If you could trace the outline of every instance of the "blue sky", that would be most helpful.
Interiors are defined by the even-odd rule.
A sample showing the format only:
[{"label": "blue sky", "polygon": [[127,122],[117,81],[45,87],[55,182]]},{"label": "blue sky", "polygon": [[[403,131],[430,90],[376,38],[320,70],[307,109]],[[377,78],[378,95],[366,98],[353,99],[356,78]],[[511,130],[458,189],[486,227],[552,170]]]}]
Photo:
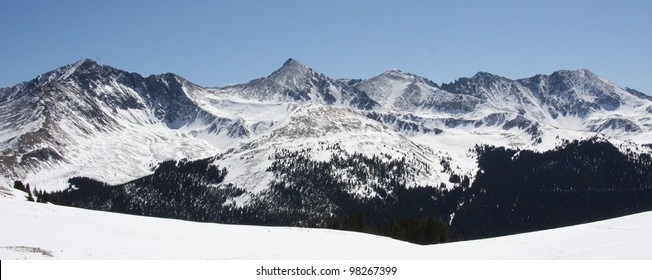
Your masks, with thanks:
[{"label": "blue sky", "polygon": [[440,83],[484,71],[511,78],[525,78],[539,73],[548,74],[556,70],[587,68],[619,84],[652,94],[652,1],[576,1],[570,0],[526,1],[214,1],[63,1],[5,0],[0,3],[0,88],[33,78],[37,75],[83,58],[91,58],[104,64],[146,75],[172,71],[202,86],[224,86],[268,75],[290,57],[334,78],[368,78],[391,68],[397,68],[423,76]]}]

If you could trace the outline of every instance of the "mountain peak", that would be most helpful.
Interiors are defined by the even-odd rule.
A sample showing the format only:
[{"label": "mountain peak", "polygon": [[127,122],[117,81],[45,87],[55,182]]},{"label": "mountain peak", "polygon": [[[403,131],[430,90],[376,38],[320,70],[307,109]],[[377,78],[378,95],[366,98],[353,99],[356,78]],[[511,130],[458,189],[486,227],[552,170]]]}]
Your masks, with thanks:
[{"label": "mountain peak", "polygon": [[287,71],[303,73],[304,72],[306,72],[311,69],[298,61],[292,58],[290,58],[284,62],[282,66],[278,71],[284,70]]},{"label": "mountain peak", "polygon": [[300,62],[293,58],[289,58],[283,63],[283,67],[292,66],[304,66],[304,65],[300,63]]},{"label": "mountain peak", "polygon": [[598,75],[585,68],[579,68],[581,69],[573,70],[560,70],[553,72],[551,76],[572,76],[582,77],[595,78],[599,77]]},{"label": "mountain peak", "polygon": [[99,65],[99,63],[89,58],[85,58],[81,59],[74,63],[75,64],[90,64]]},{"label": "mountain peak", "polygon": [[301,80],[303,76],[304,77],[311,73],[311,69],[292,58],[287,59],[281,67],[275,71],[269,76],[267,78],[275,81],[280,84],[297,84],[297,79]]},{"label": "mountain peak", "polygon": [[427,80],[427,79],[411,73],[403,71],[399,69],[395,68],[386,71],[382,73],[375,77],[382,78],[387,78],[395,80]]},{"label": "mountain peak", "polygon": [[375,77],[387,78],[395,80],[413,80],[416,78],[420,78],[417,75],[403,71],[397,68],[393,68],[386,71],[382,73]]},{"label": "mountain peak", "polygon": [[585,68],[581,68],[577,70],[577,72],[585,74],[595,74],[589,70]]},{"label": "mountain peak", "polygon": [[102,65],[97,62],[93,60],[88,58],[84,58],[74,63],[69,65],[69,69],[75,70],[80,69],[91,69],[96,67],[100,67],[104,66]]},{"label": "mountain peak", "polygon": [[502,77],[488,72],[480,71],[479,71],[471,78],[474,79],[506,79]]},{"label": "mountain peak", "polygon": [[105,66],[93,60],[88,58],[84,58],[76,62],[65,67],[66,69],[67,67],[67,72],[71,73],[76,71],[85,70],[90,70],[102,68],[106,68],[108,66]]},{"label": "mountain peak", "polygon": [[99,72],[98,69],[106,69],[111,67],[102,65],[88,58],[84,58],[73,63],[58,68],[49,72],[42,74],[35,78],[36,83],[41,86],[46,83],[53,81],[64,80],[81,73],[90,73]]},{"label": "mountain peak", "polygon": [[397,68],[394,68],[390,69],[382,73],[393,74],[404,74],[406,73],[401,70]]}]

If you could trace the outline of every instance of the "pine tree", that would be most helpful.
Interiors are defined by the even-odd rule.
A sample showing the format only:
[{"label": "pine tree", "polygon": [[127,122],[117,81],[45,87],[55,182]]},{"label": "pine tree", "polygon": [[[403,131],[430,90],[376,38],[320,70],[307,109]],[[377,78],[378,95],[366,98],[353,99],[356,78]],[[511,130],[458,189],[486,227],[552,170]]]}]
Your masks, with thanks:
[{"label": "pine tree", "polygon": [[365,231],[365,222],[364,215],[361,210],[358,210],[354,218],[353,225],[353,229],[354,231],[363,232]]},{"label": "pine tree", "polygon": [[28,201],[33,202],[35,201],[32,194],[29,183],[26,186],[25,192],[26,191],[28,195],[27,198]]},{"label": "pine tree", "polygon": [[18,180],[14,182],[14,188],[19,190],[25,192],[26,190],[25,186],[22,181],[18,181]]}]

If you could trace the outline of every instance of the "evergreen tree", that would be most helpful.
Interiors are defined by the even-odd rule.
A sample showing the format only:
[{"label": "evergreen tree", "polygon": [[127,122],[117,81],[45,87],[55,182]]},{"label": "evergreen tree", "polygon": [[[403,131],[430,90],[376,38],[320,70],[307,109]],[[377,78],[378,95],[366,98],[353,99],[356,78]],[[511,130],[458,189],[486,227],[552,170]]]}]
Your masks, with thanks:
[{"label": "evergreen tree", "polygon": [[27,198],[28,201],[33,202],[35,201],[31,191],[29,183],[26,186],[26,191],[28,195]]},{"label": "evergreen tree", "polygon": [[21,191],[25,192],[26,190],[25,186],[22,181],[17,180],[15,181],[14,182],[14,188]]},{"label": "evergreen tree", "polygon": [[364,232],[365,230],[365,221],[363,212],[360,210],[358,210],[355,215],[353,220],[352,227],[353,227],[352,230],[360,232]]}]

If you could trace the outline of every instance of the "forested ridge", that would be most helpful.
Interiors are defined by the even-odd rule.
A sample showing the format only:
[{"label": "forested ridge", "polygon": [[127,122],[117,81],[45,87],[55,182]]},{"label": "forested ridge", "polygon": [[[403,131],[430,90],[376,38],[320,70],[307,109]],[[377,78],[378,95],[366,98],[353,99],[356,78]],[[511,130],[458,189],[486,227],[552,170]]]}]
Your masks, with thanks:
[{"label": "forested ridge", "polygon": [[480,170],[476,176],[472,187],[466,190],[463,199],[464,205],[456,213],[452,225],[463,233],[466,238],[482,238],[551,228],[606,219],[639,212],[652,210],[652,159],[649,153],[638,153],[630,150],[623,152],[609,142],[594,138],[589,140],[567,142],[553,150],[540,153],[524,150],[517,151],[501,147],[485,146],[476,147],[479,156],[478,163]]},{"label": "forested ridge", "polygon": [[[268,169],[275,176],[269,188],[255,195],[233,185],[222,183],[229,170],[211,164],[214,158],[191,161],[169,161],[161,163],[151,175],[123,184],[113,186],[88,178],[70,178],[71,187],[63,191],[50,193],[34,190],[36,200],[92,209],[141,215],[201,221],[239,224],[320,227],[357,231],[383,235],[420,244],[431,244],[466,239],[482,238],[571,225],[652,210],[652,159],[649,153],[627,150],[623,152],[609,142],[595,138],[587,140],[567,142],[553,150],[540,153],[489,146],[476,146],[479,171],[473,178],[453,174],[449,180],[456,186],[447,190],[435,182],[430,186],[407,187],[405,179],[415,167],[406,158],[393,158],[387,155],[369,156],[357,153],[334,153],[328,161],[315,161],[304,151],[277,150],[271,158],[273,162]],[[238,205],[234,199],[251,195],[250,203]]]}]

